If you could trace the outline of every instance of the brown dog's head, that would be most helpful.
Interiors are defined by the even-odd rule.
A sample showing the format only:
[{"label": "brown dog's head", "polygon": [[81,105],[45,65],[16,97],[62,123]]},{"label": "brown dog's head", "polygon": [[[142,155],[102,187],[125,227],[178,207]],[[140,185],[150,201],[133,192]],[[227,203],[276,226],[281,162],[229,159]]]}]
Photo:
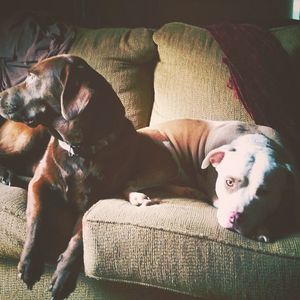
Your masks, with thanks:
[{"label": "brown dog's head", "polygon": [[108,82],[99,74],[94,70],[81,58],[69,55],[61,55],[46,59],[38,63],[29,70],[27,78],[21,83],[4,91],[0,95],[0,113],[4,118],[24,123],[33,127],[40,124],[50,127],[55,126],[59,123],[74,123],[74,120],[86,118],[85,124],[96,120],[99,127],[108,126],[113,126],[113,122],[124,117],[124,108],[117,96]]}]

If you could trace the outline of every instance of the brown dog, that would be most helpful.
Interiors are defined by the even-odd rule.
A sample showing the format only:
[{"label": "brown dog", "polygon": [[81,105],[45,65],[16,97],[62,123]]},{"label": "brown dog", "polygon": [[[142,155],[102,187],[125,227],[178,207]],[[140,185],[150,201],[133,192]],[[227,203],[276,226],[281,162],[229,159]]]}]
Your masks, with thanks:
[{"label": "brown dog", "polygon": [[74,212],[77,217],[73,232],[66,249],[60,257],[52,279],[51,288],[53,299],[62,299],[67,297],[75,288],[77,276],[82,265],[82,216],[89,207],[98,200],[115,195],[123,186],[125,181],[129,178],[132,164],[136,151],[135,147],[137,134],[129,120],[124,116],[124,108],[107,81],[80,58],[66,55],[62,55],[41,61],[31,69],[27,78],[24,82],[1,93],[0,112],[3,117],[15,121],[24,123],[33,127],[41,124],[49,129],[52,135],[44,156],[38,166],[28,188],[27,221],[27,233],[24,247],[18,267],[20,277],[27,285],[30,290],[35,282],[39,280],[43,272],[47,240],[45,234],[48,220],[56,217],[51,215],[51,206],[56,204],[60,201],[64,204],[64,208]]}]

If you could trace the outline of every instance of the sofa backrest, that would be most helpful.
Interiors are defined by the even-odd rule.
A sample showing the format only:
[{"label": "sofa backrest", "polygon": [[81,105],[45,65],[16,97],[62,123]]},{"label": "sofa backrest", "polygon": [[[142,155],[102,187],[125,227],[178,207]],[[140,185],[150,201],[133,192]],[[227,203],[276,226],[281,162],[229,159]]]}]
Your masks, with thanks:
[{"label": "sofa backrest", "polygon": [[230,119],[235,119],[245,121],[252,121],[250,117],[234,94],[233,90],[228,88],[228,81],[230,76],[229,71],[226,65],[222,63],[222,54],[218,45],[214,39],[206,29],[181,23],[169,23],[154,33],[153,40],[157,44],[159,55],[159,61],[155,69],[154,78],[155,100],[151,120],[151,124],[175,118],[197,118],[217,120]]},{"label": "sofa backrest", "polygon": [[122,28],[112,29],[114,28],[96,29],[97,30],[80,28],[77,33],[76,38],[69,52],[71,54],[80,56],[88,62],[93,68],[104,76],[112,86],[125,107],[127,116],[133,123],[136,128],[147,126],[149,122],[154,98],[153,93],[153,68],[157,60],[157,51],[152,39],[153,30],[142,28],[130,29]]},{"label": "sofa backrest", "polygon": [[[145,28],[125,29],[127,28],[79,29],[75,41],[70,49],[70,53],[83,57],[87,62],[107,79],[112,85],[125,107],[127,116],[132,120],[137,129],[149,125],[176,118],[196,118],[218,120],[226,120],[233,119],[249,122],[253,121],[233,91],[228,85],[230,76],[229,68],[222,60],[222,52],[218,44],[209,32],[203,28],[182,23],[169,23],[155,31]],[[300,25],[291,25],[270,30],[279,40],[290,55],[295,69],[295,76],[300,80]]]}]

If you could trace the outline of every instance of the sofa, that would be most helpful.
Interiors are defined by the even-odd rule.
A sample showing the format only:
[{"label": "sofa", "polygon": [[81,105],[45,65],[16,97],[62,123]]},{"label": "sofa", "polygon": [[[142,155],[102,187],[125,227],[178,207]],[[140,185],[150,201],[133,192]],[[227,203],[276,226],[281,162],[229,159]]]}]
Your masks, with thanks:
[{"label": "sofa", "polygon": [[[79,277],[77,287],[69,299],[237,299],[300,299],[300,234],[295,233],[269,243],[258,242],[222,228],[217,224],[215,208],[200,199],[183,198],[157,189],[150,190],[150,195],[159,196],[162,200],[160,204],[147,207],[135,207],[123,199],[110,199],[100,200],[86,212],[83,221],[84,267]],[[137,129],[171,119],[184,118],[222,120],[238,120],[254,122],[248,112],[227,85],[230,74],[228,67],[222,61],[222,50],[207,29],[182,23],[169,23],[156,30],[145,28],[112,28],[96,29],[78,28],[69,53],[82,57],[109,81],[125,107],[127,116]],[[0,185],[0,299],[51,299],[48,288],[54,268],[53,261],[60,249],[58,245],[65,239],[56,227],[53,231],[53,246],[49,251],[49,258],[44,275],[31,291],[26,290],[25,286],[17,277],[16,268],[25,237],[26,191],[20,188]],[[295,74],[300,80],[300,26],[296,24],[269,29],[271,33],[277,38],[288,53],[295,67]]]}]

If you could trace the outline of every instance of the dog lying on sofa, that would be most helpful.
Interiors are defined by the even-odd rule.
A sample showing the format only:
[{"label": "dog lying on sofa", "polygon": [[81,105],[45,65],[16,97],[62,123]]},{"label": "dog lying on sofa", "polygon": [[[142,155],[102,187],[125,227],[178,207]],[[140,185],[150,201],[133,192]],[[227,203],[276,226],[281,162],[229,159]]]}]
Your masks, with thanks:
[{"label": "dog lying on sofa", "polygon": [[[282,201],[279,195],[285,191],[288,181],[294,174],[277,134],[270,128],[251,125],[239,122],[211,122],[207,121],[179,120],[160,125],[155,128],[135,131],[130,121],[125,117],[124,108],[109,84],[82,59],[68,55],[62,55],[41,61],[31,69],[25,82],[0,93],[0,114],[5,118],[35,127],[41,124],[49,129],[52,136],[45,153],[37,168],[28,188],[27,221],[27,236],[18,268],[20,277],[30,290],[43,273],[46,238],[44,234],[45,223],[49,215],[48,207],[55,204],[54,198],[66,204],[65,208],[74,211],[77,217],[73,232],[66,250],[59,258],[50,288],[54,300],[66,298],[75,288],[77,276],[82,265],[82,217],[85,211],[98,200],[114,196],[124,188],[126,196],[132,204],[153,203],[145,194],[137,192],[141,189],[173,183],[200,189],[218,208],[218,218],[221,225],[247,236],[277,209]],[[242,174],[237,173],[238,169],[223,168],[228,162],[230,155],[240,153],[237,149],[243,148],[245,140],[234,140],[238,137],[249,139],[246,146],[253,145],[250,157],[242,156]],[[266,186],[261,179],[250,183],[250,173],[245,173],[245,166],[250,170],[260,156],[254,154],[254,148],[263,149],[261,162],[266,161],[265,169],[258,168],[257,174],[265,178]],[[238,196],[228,210],[224,203],[231,200],[223,198],[224,191],[220,182],[226,183],[228,193],[232,195],[246,186],[246,190],[252,189],[251,197]],[[217,202],[215,196],[216,174],[212,168],[202,170],[213,164],[219,174],[217,182]],[[275,199],[270,206],[268,199],[275,193]],[[256,203],[262,203],[263,208],[261,213]],[[256,218],[257,210],[261,215]],[[232,165],[240,161],[233,160]]]},{"label": "dog lying on sofa", "polygon": [[142,189],[171,183],[176,185],[167,186],[172,191],[183,196],[191,195],[205,200],[217,208],[217,216],[219,224],[223,227],[260,241],[267,242],[278,237],[293,224],[294,216],[292,216],[293,209],[296,205],[296,186],[297,174],[291,156],[284,146],[279,134],[270,127],[253,125],[237,121],[181,120],[165,122],[149,128],[145,128],[138,131],[143,137],[147,136],[162,147],[169,150],[169,156],[173,158],[168,160],[159,156],[158,151],[149,151],[150,147],[140,142],[138,145],[143,147],[138,150],[139,160],[139,170],[136,174],[136,179],[129,182],[124,194],[133,205],[151,205],[151,199],[145,194],[137,191]]}]

